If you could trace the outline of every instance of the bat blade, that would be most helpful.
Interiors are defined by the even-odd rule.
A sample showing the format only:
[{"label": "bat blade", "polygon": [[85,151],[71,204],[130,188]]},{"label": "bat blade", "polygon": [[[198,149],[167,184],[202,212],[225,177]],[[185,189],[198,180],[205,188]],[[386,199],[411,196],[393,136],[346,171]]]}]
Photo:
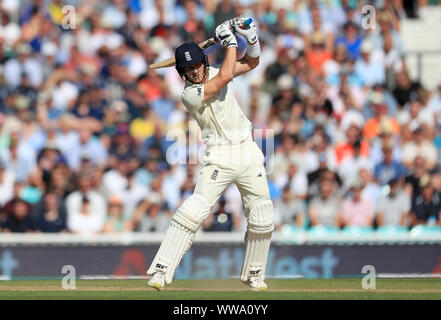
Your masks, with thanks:
[{"label": "bat blade", "polygon": [[[176,57],[171,57],[171,58],[152,64],[149,67],[149,69],[155,69],[169,67],[175,66],[176,63],[175,58]],[[200,43],[198,45],[200,48],[205,49],[215,44],[217,44],[216,43],[213,36],[212,38],[211,38]]]},{"label": "bat blade", "polygon": [[147,67],[150,69],[155,69],[169,67],[175,66],[176,63],[175,58],[176,57],[171,57],[171,58],[152,64]]},{"label": "bat blade", "polygon": [[[167,67],[171,67],[176,65],[175,57],[171,57],[171,58],[152,64],[147,67],[150,69],[155,69]],[[199,48],[205,49],[217,43],[216,38],[212,37],[198,44]],[[244,26],[245,26],[249,25],[252,21],[251,17],[244,22]],[[234,32],[236,31],[232,29],[233,33]]]}]

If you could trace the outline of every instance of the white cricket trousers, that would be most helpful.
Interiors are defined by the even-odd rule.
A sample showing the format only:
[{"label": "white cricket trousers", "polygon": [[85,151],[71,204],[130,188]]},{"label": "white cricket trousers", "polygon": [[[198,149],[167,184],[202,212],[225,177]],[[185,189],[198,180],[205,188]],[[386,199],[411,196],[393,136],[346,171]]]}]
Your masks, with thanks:
[{"label": "white cricket trousers", "polygon": [[195,187],[194,193],[203,195],[209,202],[212,207],[227,187],[232,183],[236,184],[244,202],[244,207],[247,208],[249,204],[255,201],[270,200],[270,196],[269,191],[264,164],[264,156],[262,152],[251,137],[241,143],[236,145],[218,145],[207,148],[204,158],[205,166],[201,171]]}]

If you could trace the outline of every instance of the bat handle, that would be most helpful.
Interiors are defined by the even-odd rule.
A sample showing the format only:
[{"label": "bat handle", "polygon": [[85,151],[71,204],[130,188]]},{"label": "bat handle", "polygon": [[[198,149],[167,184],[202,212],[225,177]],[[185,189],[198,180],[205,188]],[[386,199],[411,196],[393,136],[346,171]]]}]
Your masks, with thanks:
[{"label": "bat handle", "polygon": [[[251,19],[253,18],[248,18],[250,19],[245,20],[243,24],[244,25],[239,26],[242,28],[249,25],[253,20]],[[217,42],[219,41],[215,35],[214,37],[214,41]],[[236,32],[234,28],[230,28],[230,30],[234,33]]]}]

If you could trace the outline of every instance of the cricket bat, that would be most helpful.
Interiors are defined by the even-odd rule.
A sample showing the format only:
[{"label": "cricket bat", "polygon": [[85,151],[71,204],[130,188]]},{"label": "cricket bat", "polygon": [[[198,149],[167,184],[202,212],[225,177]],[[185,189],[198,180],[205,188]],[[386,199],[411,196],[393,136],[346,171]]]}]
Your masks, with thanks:
[{"label": "cricket bat", "polygon": [[[147,67],[150,69],[155,69],[169,67],[175,66],[175,57],[171,57],[171,58],[152,64]],[[216,37],[212,37],[198,44],[200,48],[205,49],[213,45],[218,42],[218,38],[217,40]],[[253,21],[250,17],[249,19],[245,20],[243,26],[240,27],[242,28],[248,25]],[[233,33],[235,32],[234,28],[231,28],[231,29]]]}]

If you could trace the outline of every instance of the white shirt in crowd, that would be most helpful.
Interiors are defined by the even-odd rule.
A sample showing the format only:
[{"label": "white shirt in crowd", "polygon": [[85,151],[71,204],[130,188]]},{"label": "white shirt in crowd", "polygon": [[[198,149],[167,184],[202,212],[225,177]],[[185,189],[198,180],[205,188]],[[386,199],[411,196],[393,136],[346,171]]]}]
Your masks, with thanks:
[{"label": "white shirt in crowd", "polygon": [[104,226],[106,217],[106,212],[107,208],[105,198],[100,194],[94,191],[90,191],[86,194],[89,201],[88,210],[88,214],[82,213],[83,197],[82,193],[79,190],[70,194],[66,199],[67,217],[67,225],[69,230],[76,233],[88,234],[91,233],[101,232]]},{"label": "white shirt in crowd", "polygon": [[7,202],[13,198],[13,192],[15,180],[15,176],[13,172],[12,171],[7,169],[3,169],[3,174],[0,173],[0,207],[3,207]]}]

